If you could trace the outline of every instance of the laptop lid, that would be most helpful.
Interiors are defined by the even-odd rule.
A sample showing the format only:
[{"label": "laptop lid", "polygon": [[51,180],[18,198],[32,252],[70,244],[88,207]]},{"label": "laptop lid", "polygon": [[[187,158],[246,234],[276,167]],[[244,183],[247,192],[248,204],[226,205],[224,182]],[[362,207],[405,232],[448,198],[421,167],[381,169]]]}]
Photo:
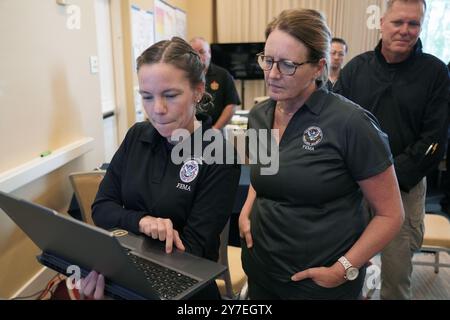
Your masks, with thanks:
[{"label": "laptop lid", "polygon": [[133,262],[137,257],[155,264],[170,268],[174,271],[195,280],[195,285],[169,298],[174,299],[184,299],[196,292],[227,269],[223,265],[179,251],[175,251],[171,254],[165,253],[163,244],[148,238],[129,234],[123,237],[119,237],[120,241],[112,233],[63,215],[42,206],[16,198],[0,191],[0,206],[8,215],[30,238],[44,253],[38,258],[41,263],[55,270],[66,274],[67,267],[71,265],[79,266],[83,271],[83,277],[89,270],[95,270],[105,275],[106,282],[105,291],[116,297],[127,299],[164,299],[159,290],[153,288],[155,281]]}]

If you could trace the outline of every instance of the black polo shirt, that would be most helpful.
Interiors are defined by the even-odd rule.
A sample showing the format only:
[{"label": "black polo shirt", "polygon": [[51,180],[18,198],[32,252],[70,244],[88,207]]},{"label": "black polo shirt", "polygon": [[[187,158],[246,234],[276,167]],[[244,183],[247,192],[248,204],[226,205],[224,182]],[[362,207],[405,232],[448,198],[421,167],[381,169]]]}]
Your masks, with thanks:
[{"label": "black polo shirt", "polygon": [[[257,194],[251,213],[251,227],[254,243],[253,249],[248,252],[251,258],[252,270],[258,270],[271,278],[303,288],[308,282],[291,283],[290,277],[297,272],[313,267],[330,266],[351,248],[360,236],[364,228],[364,224],[361,206],[363,196],[357,182],[374,176],[386,170],[392,163],[387,136],[380,130],[376,120],[371,114],[343,97],[329,92],[325,87],[313,93],[304,106],[299,109],[288,124],[279,146],[279,172],[275,175],[260,175],[261,165],[253,165],[251,169],[251,182]],[[268,100],[253,108],[249,116],[249,128],[260,129],[272,129],[276,101]]]},{"label": "black polo shirt", "polygon": [[239,105],[241,104],[238,94],[235,87],[234,81],[232,77],[228,71],[218,66],[211,63],[208,69],[206,76],[206,89],[208,93],[212,95],[214,107],[207,110],[206,111],[212,119],[212,124],[216,123],[223,111],[226,106],[230,104]]},{"label": "black polo shirt", "polygon": [[[240,176],[240,167],[236,165],[196,163],[188,162],[194,158],[199,159],[201,155],[186,155],[184,164],[174,164],[171,160],[171,146],[149,122],[140,122],[131,128],[113,158],[100,187],[93,206],[93,218],[96,224],[106,229],[119,227],[139,234],[139,220],[146,215],[171,219],[174,229],[178,230],[187,252],[216,261],[218,257],[219,236],[231,213]],[[203,130],[212,127],[203,122]],[[203,150],[211,143],[206,141],[203,145]]]}]

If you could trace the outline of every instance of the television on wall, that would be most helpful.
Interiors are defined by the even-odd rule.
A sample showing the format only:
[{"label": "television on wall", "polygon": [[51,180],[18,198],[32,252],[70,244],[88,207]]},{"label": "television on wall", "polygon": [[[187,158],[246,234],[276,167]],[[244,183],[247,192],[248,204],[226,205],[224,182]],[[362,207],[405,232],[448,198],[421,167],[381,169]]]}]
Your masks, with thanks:
[{"label": "television on wall", "polygon": [[259,42],[255,43],[217,43],[211,44],[211,62],[224,68],[229,71],[232,76],[236,79],[243,80],[249,80],[264,79],[264,72],[259,66],[257,62],[256,54],[264,51],[264,42]]}]

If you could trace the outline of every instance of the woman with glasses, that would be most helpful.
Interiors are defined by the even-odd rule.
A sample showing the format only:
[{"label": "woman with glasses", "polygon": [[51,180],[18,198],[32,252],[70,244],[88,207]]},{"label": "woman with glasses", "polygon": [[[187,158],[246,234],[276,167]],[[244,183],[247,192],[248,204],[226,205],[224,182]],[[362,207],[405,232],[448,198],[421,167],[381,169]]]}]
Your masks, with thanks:
[{"label": "woman with glasses", "polygon": [[[273,139],[267,143],[277,143],[279,158],[279,171],[273,175],[262,175],[263,162],[258,160],[251,170],[251,184],[248,196],[239,218],[240,235],[243,239],[242,263],[248,277],[250,299],[356,299],[360,297],[365,277],[365,264],[394,237],[403,222],[403,210],[387,138],[372,115],[345,98],[329,92],[326,87],[330,42],[330,32],[322,15],[315,10],[286,10],[267,26],[265,50],[256,57],[263,70],[270,99],[254,107],[249,116],[249,129],[271,130]],[[376,211],[376,215],[367,226],[362,211],[363,196]]]}]

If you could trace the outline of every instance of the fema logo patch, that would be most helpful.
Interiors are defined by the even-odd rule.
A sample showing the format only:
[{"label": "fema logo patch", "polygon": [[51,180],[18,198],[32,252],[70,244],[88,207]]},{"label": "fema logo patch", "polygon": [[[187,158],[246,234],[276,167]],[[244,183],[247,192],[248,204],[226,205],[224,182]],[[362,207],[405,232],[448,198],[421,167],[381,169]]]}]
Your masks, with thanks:
[{"label": "fema logo patch", "polygon": [[187,160],[183,165],[180,171],[180,179],[185,183],[189,183],[193,181],[197,176],[199,172],[199,165],[197,161],[195,160]]},{"label": "fema logo patch", "polygon": [[310,127],[304,131],[303,136],[303,141],[306,146],[311,148],[318,145],[322,140],[323,139],[323,135],[322,130],[318,127],[312,126],[314,127]]}]

